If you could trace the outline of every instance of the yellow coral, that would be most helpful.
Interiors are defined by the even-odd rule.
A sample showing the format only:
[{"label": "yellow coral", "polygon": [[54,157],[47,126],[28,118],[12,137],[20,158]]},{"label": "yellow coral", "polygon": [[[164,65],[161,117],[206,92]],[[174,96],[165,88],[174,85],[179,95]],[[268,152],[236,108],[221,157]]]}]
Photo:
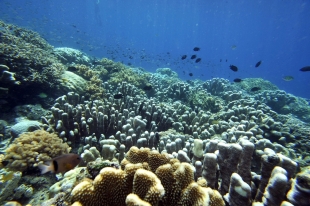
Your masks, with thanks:
[{"label": "yellow coral", "polygon": [[208,187],[209,188],[206,188],[210,198],[209,206],[225,206],[225,203],[220,193],[216,190],[214,190]]},{"label": "yellow coral", "polygon": [[121,163],[122,169],[129,162],[134,164],[137,163],[144,163],[144,162],[148,163],[149,166],[151,171],[154,172],[155,172],[158,167],[167,163],[169,163],[169,159],[165,154],[161,154],[157,151],[152,151],[148,148],[144,148],[138,149],[138,148],[134,146],[135,147],[131,147],[129,151],[127,152],[126,157]]},{"label": "yellow coral", "polygon": [[137,194],[138,196],[148,202],[152,205],[157,205],[159,201],[162,197],[164,194],[164,189],[160,181],[155,174],[149,171],[142,169],[138,169],[135,174],[134,179],[133,189],[133,193]]},{"label": "yellow coral", "polygon": [[63,143],[63,140],[59,138],[56,134],[52,134],[47,132],[43,130],[39,130],[22,134],[17,138],[14,141],[6,150],[6,153],[4,159],[5,161],[9,161],[7,167],[11,169],[16,170],[23,171],[31,167],[36,166],[40,163],[42,163],[60,155],[68,153],[72,149],[65,143]]},{"label": "yellow coral", "polygon": [[[162,196],[164,192],[163,186],[161,184],[159,179],[152,173],[146,170],[142,169],[142,163],[136,165],[130,164],[126,166],[125,171],[109,167],[107,167],[101,170],[99,175],[92,181],[88,179],[83,181],[74,188],[71,193],[73,203],[76,202],[82,205],[92,206],[109,205],[125,205],[127,195],[133,192],[139,193],[137,195],[145,201],[150,201],[151,205],[156,205]],[[132,176],[134,173],[134,177]]]},{"label": "yellow coral", "polygon": [[147,202],[140,199],[139,196],[138,196],[135,194],[132,193],[128,195],[126,199],[126,205],[129,206],[151,206],[151,204]]},{"label": "yellow coral", "polygon": [[208,206],[210,201],[208,193],[206,188],[199,186],[197,183],[193,182],[191,184],[186,187],[182,193],[180,201],[179,200],[178,205],[187,206]]},{"label": "yellow coral", "polygon": [[[176,159],[168,159],[164,154],[160,154],[147,148],[141,148],[133,147],[126,153],[126,158],[121,162],[122,169],[118,170],[114,168],[104,168],[94,181],[86,180],[81,183],[74,188],[71,194],[72,200],[83,205],[133,205],[137,206],[152,205],[161,205],[165,206],[174,205],[204,205],[219,206],[224,202],[218,192],[206,187],[206,181],[202,178],[197,184],[194,180],[194,167],[187,163],[181,163]],[[155,174],[149,170],[157,168]]]}]

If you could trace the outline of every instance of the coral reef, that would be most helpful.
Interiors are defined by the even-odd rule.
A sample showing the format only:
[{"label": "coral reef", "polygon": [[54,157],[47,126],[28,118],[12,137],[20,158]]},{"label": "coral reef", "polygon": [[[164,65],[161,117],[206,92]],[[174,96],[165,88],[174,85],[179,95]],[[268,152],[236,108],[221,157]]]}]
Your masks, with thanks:
[{"label": "coral reef", "polygon": [[76,64],[83,64],[89,66],[91,66],[91,59],[87,55],[80,51],[72,48],[64,47],[57,47],[59,48],[54,48],[53,51],[57,58],[64,64],[65,64],[69,65],[73,63]]},{"label": "coral reef", "polygon": [[71,148],[65,143],[55,134],[51,134],[43,130],[39,130],[32,132],[24,133],[14,140],[12,144],[6,149],[5,153],[4,161],[7,161],[7,167],[11,169],[11,170],[24,171],[33,167],[36,167],[39,163],[43,163],[50,160],[55,157],[59,156],[59,155],[68,153]]},{"label": "coral reef", "polygon": [[[89,180],[85,180],[77,185],[71,192],[72,202],[78,202],[83,205],[118,205],[133,204],[139,202],[143,202],[143,204],[158,205],[208,205],[210,200],[209,193],[214,197],[219,195],[214,195],[214,192],[210,192],[204,187],[194,182],[194,169],[189,163],[181,163],[175,159],[170,159],[164,154],[160,154],[156,151],[152,151],[148,148],[140,149],[132,146],[122,163],[122,170],[118,170],[114,168],[103,168],[100,173],[93,182]],[[215,201],[213,197],[213,202],[218,202],[219,200]],[[148,170],[156,171],[154,173]]]},{"label": "coral reef", "polygon": [[[45,200],[47,195],[36,191],[36,186],[51,180],[51,176],[43,180],[30,180],[37,174],[36,165],[61,154],[68,153],[71,147],[75,153],[80,154],[84,161],[84,166],[70,171],[58,180],[52,187],[48,186],[50,199],[43,204],[50,205],[101,205],[226,205],[300,205],[307,205],[309,193],[309,169],[297,174],[299,165],[302,169],[310,165],[309,122],[309,107],[307,101],[280,90],[269,82],[262,79],[246,79],[237,84],[221,78],[214,78],[204,82],[199,80],[181,81],[175,72],[169,68],[158,68],[155,74],[149,73],[141,68],[132,68],[105,58],[101,59],[91,58],[81,52],[68,48],[53,49],[36,33],[0,22],[1,30],[0,54],[1,95],[7,101],[2,104],[10,107],[15,97],[22,106],[14,107],[16,119],[12,117],[1,122],[0,138],[10,140],[16,138],[4,155],[0,155],[1,166],[7,168],[1,172],[1,185],[8,194],[16,193],[3,199],[16,198],[24,204],[28,201],[39,205],[40,197],[30,201],[28,197],[38,197],[43,194]],[[47,112],[35,105],[24,105],[27,98],[32,99],[32,103],[43,102],[42,106],[51,105],[51,110]],[[11,171],[7,169],[24,171],[22,180],[14,182],[15,177]],[[254,87],[261,87],[257,92],[250,91]],[[2,141],[1,146],[5,147],[8,141]],[[24,178],[24,174],[29,174],[29,179]],[[122,98],[113,97],[120,93]],[[28,121],[25,117],[38,121]],[[143,90],[146,85],[152,88]],[[11,137],[8,132],[11,125]],[[52,103],[55,96],[60,96]]]},{"label": "coral reef", "polygon": [[42,124],[40,122],[36,121],[23,121],[16,124],[11,127],[11,134],[13,138],[15,138],[19,136],[21,134],[27,132],[31,132],[36,130],[40,130]]},{"label": "coral reef", "polygon": [[236,85],[236,86],[250,93],[254,93],[250,90],[254,87],[258,87],[262,89],[260,90],[278,90],[278,87],[273,84],[270,82],[261,78],[246,78],[241,82]]}]

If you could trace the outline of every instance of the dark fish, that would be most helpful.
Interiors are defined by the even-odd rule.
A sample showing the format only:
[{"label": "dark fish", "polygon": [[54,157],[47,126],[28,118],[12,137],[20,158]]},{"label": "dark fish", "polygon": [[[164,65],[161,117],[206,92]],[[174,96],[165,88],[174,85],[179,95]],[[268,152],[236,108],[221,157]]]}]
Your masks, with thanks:
[{"label": "dark fish", "polygon": [[157,149],[157,147],[160,141],[160,136],[158,132],[155,133],[155,139],[154,137],[153,143],[156,149]]},{"label": "dark fish", "polygon": [[256,63],[255,67],[259,67],[261,65],[261,61],[260,61]]},{"label": "dark fish", "polygon": [[141,112],[143,108],[144,104],[144,100],[140,105],[138,111]]},{"label": "dark fish", "polygon": [[254,92],[257,91],[261,90],[261,88],[259,87],[253,87],[253,89],[252,87],[250,91]]},{"label": "dark fish", "polygon": [[197,63],[201,61],[201,58],[198,58],[194,61]]},{"label": "dark fish", "polygon": [[62,155],[52,159],[49,164],[50,165],[39,164],[38,166],[41,171],[41,174],[44,174],[48,172],[57,173],[64,173],[74,168],[81,162],[81,158],[79,155],[70,153],[71,154],[68,154]]},{"label": "dark fish", "polygon": [[193,51],[194,50],[195,51],[199,51],[201,49],[198,47],[194,47]]},{"label": "dark fish", "polygon": [[181,58],[182,60],[186,59],[187,55],[183,55]]},{"label": "dark fish", "polygon": [[147,85],[142,89],[148,91],[152,89],[152,85]]},{"label": "dark fish", "polygon": [[191,58],[191,59],[195,59],[196,57],[196,55],[192,55]]},{"label": "dark fish", "polygon": [[125,96],[121,93],[116,94],[114,95],[114,99],[120,99],[124,97]]},{"label": "dark fish", "polygon": [[193,73],[189,73],[189,76],[193,76]]},{"label": "dark fish", "polygon": [[235,72],[239,71],[238,70],[238,67],[234,66],[235,65],[230,65],[230,69]]},{"label": "dark fish", "polygon": [[234,82],[238,83],[242,81],[242,79],[238,78],[237,78],[233,80]]},{"label": "dark fish", "polygon": [[303,72],[310,71],[310,66],[306,66],[304,67],[303,67],[299,70]]}]

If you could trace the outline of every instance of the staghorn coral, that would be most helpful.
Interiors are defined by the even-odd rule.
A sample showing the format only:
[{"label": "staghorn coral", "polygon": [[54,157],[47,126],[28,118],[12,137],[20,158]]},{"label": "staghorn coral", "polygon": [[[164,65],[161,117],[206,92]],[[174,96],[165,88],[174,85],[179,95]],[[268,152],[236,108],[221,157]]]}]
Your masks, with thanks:
[{"label": "staghorn coral", "polygon": [[40,163],[42,163],[60,155],[65,154],[69,152],[71,148],[61,139],[55,134],[51,134],[43,130],[37,130],[33,132],[24,133],[14,140],[12,144],[6,149],[5,153],[4,161],[7,161],[8,163],[7,167],[13,170],[24,171],[33,167],[35,167]]}]

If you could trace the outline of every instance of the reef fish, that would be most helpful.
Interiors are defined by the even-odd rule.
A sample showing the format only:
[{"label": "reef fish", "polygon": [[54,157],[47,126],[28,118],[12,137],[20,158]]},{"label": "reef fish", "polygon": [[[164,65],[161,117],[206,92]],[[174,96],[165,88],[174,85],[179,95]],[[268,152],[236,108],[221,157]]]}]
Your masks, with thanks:
[{"label": "reef fish", "polygon": [[81,162],[81,158],[79,155],[71,153],[63,155],[62,155],[52,159],[49,163],[49,165],[41,164],[38,165],[39,169],[41,170],[41,174],[44,174],[48,172],[57,173],[64,173],[74,168]]},{"label": "reef fish", "polygon": [[238,67],[233,65],[230,65],[230,69],[235,72],[239,71],[238,70]]},{"label": "reef fish", "polygon": [[198,47],[194,47],[193,50],[195,51],[199,51],[201,49]]},{"label": "reef fish", "polygon": [[259,67],[261,65],[262,61],[260,61],[256,63],[255,67]]},{"label": "reef fish", "polygon": [[145,85],[147,86],[143,87],[143,91],[144,90],[148,91],[152,89],[152,85]]},{"label": "reef fish", "polygon": [[292,76],[284,76],[282,79],[286,81],[291,81],[295,78]]},{"label": "reef fish", "polygon": [[197,56],[196,55],[192,55],[191,58],[191,59],[195,59]]},{"label": "reef fish", "polygon": [[193,76],[193,73],[189,73],[189,76]]},{"label": "reef fish", "polygon": [[114,97],[113,95],[114,99],[120,99],[124,97],[125,96],[121,93],[117,93],[119,94],[115,94]]},{"label": "reef fish", "polygon": [[242,81],[242,79],[238,78],[237,78],[233,80],[234,82],[238,83]]},{"label": "reef fish", "polygon": [[186,59],[187,55],[183,55],[181,58],[182,60]]},{"label": "reef fish", "polygon": [[307,71],[310,71],[310,66],[307,66],[303,67],[299,70],[305,72]]},{"label": "reef fish", "polygon": [[253,87],[253,89],[252,87],[250,91],[254,92],[257,91],[261,90],[261,88],[259,87]]},{"label": "reef fish", "polygon": [[194,61],[197,63],[201,61],[201,58],[198,58]]}]

